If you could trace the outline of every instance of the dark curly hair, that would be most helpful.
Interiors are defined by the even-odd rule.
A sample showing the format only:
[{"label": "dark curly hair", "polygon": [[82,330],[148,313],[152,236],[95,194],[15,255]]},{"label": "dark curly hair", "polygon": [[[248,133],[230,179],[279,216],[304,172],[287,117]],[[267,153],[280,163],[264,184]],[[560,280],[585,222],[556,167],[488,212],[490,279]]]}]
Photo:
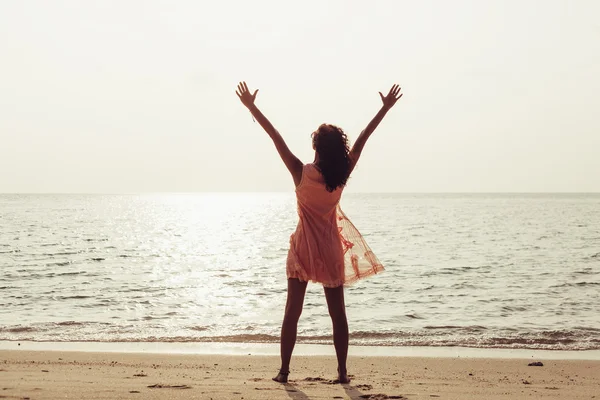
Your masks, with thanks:
[{"label": "dark curly hair", "polygon": [[338,188],[345,186],[349,176],[350,168],[349,146],[347,136],[342,129],[334,125],[328,124],[322,124],[312,135],[313,146],[318,156],[317,166],[320,170],[324,178],[327,191],[332,192]]}]

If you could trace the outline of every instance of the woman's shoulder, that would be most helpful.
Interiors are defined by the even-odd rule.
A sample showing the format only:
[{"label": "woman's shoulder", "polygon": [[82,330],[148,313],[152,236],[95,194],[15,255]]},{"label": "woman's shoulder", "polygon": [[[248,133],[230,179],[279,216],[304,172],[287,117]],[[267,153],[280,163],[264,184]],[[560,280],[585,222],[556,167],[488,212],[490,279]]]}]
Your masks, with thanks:
[{"label": "woman's shoulder", "polygon": [[315,163],[309,163],[304,165],[303,170],[303,176],[301,181],[310,181],[313,185],[317,185],[324,184],[324,179],[320,169]]},{"label": "woman's shoulder", "polygon": [[309,163],[304,165],[303,172],[316,177],[322,176],[321,170],[319,168],[315,163]]}]

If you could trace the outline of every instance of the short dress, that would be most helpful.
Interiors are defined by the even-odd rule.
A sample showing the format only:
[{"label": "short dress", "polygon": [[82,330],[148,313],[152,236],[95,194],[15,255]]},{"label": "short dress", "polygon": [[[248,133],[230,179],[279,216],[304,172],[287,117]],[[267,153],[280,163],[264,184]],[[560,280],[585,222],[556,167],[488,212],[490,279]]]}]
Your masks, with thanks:
[{"label": "short dress", "polygon": [[342,211],[339,202],[344,188],[339,188],[331,192],[327,191],[324,179],[319,169],[313,164],[305,164],[303,168],[301,182],[296,188],[297,206],[299,221],[296,229],[290,238],[290,245],[286,265],[287,277],[307,282],[311,281],[330,288],[349,285],[363,278],[382,272],[384,268],[356,228]]}]

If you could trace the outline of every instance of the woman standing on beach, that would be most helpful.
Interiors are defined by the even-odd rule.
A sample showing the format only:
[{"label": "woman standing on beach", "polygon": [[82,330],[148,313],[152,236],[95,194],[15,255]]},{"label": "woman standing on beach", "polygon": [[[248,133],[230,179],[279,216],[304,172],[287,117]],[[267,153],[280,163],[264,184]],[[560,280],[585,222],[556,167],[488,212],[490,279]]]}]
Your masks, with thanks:
[{"label": "woman standing on beach", "polygon": [[401,96],[399,85],[393,85],[386,97],[379,91],[383,104],[381,109],[361,133],[350,151],[347,136],[338,126],[323,124],[311,135],[315,157],[312,163],[304,164],[292,153],[279,133],[257,107],[255,101],[258,90],[251,94],[245,82],[240,82],[235,93],[271,138],[279,154],[294,180],[298,207],[299,222],[295,232],[291,235],[286,267],[288,282],[287,300],[281,333],[281,368],[274,380],[283,383],[287,382],[291,357],[296,340],[298,322],[301,314],[308,280],[322,284],[333,325],[334,344],[338,362],[338,376],[340,384],[349,382],[346,365],[349,336],[345,307],[343,287],[368,276],[381,272],[384,268],[368,246],[358,231],[341,210],[339,203],[345,185],[360,156],[366,142],[386,114]]}]

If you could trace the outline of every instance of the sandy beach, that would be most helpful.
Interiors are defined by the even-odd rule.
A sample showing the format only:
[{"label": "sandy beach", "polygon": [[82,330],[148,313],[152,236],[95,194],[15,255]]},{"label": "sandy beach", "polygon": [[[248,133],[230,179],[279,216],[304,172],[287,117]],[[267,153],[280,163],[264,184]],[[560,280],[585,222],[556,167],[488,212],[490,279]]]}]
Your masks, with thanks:
[{"label": "sandy beach", "polygon": [[585,399],[600,398],[600,361],[582,360],[542,360],[544,366],[527,366],[533,359],[400,357],[349,357],[349,371],[354,377],[350,385],[333,384],[336,365],[333,356],[299,356],[294,358],[289,385],[276,384],[270,379],[278,368],[278,356],[232,355],[182,355],[56,351],[27,351],[1,350],[0,355],[0,399],[223,399],[416,399]]}]

